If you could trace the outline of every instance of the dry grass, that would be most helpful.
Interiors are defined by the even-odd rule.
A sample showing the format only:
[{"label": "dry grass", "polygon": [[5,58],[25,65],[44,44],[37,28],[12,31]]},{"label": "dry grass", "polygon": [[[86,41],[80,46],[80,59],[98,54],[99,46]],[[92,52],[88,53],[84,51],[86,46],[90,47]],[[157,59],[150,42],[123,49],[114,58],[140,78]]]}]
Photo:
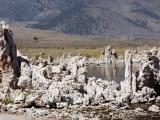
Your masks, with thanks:
[{"label": "dry grass", "polygon": [[60,55],[65,54],[70,54],[68,53],[75,55],[75,54],[79,54],[88,56],[99,57],[101,51],[105,46],[110,45],[115,48],[117,49],[119,55],[123,55],[126,48],[140,47],[144,46],[149,47],[155,46],[160,46],[160,41],[158,40],[137,39],[133,40],[127,40],[129,39],[125,37],[123,38],[112,38],[100,37],[71,35],[67,35],[62,33],[58,33],[53,31],[31,29],[20,26],[21,27],[15,27],[13,28],[15,36],[16,43],[18,47],[23,54],[29,56],[33,57],[31,56],[39,55],[39,53],[44,53],[47,55],[45,56],[51,55],[54,57],[62,56]]},{"label": "dry grass", "polygon": [[31,57],[39,55],[41,53],[45,53],[45,56],[43,57],[48,57],[46,56],[50,55],[55,58],[62,56],[63,54],[68,55],[68,54],[73,55],[81,55],[91,57],[97,57],[97,59],[100,55],[101,50],[103,49],[99,48],[95,49],[90,49],[82,48],[84,49],[78,48],[79,49],[69,48],[63,49],[47,48],[23,48],[25,49],[20,49],[21,52],[25,55]]},{"label": "dry grass", "polygon": [[[44,57],[46,57],[46,58],[50,55],[55,58],[62,56],[63,54],[66,55],[70,54],[71,55],[81,55],[89,57],[93,57],[98,58],[100,57],[100,54],[103,49],[103,48],[90,49],[84,48],[76,48],[78,49],[72,48],[61,49],[49,48],[21,48],[20,50],[22,54],[30,57],[33,57],[39,55],[41,54],[39,53],[45,53]],[[120,55],[124,55],[124,53],[125,49],[119,49],[117,48],[116,50],[119,56]]]}]

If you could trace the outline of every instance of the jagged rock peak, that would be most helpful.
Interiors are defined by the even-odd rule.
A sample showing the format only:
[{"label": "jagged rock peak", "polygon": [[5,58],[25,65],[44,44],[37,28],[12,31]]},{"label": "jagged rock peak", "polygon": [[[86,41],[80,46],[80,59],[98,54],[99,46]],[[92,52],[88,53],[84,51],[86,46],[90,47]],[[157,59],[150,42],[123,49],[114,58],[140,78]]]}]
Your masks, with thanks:
[{"label": "jagged rock peak", "polygon": [[0,71],[2,75],[1,80],[3,88],[4,87],[6,87],[16,89],[17,87],[16,88],[17,81],[17,77],[20,77],[20,70],[19,61],[17,55],[17,49],[16,45],[14,41],[12,30],[10,29],[8,23],[7,25],[5,21],[1,21],[0,24]]}]

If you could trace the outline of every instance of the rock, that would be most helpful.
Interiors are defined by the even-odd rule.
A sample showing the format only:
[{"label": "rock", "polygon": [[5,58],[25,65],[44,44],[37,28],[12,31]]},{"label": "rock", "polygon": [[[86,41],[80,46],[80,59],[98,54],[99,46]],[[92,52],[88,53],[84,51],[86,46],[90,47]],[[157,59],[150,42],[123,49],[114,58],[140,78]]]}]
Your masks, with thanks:
[{"label": "rock", "polygon": [[132,60],[133,52],[127,51],[126,50],[125,57],[125,80],[121,82],[121,97],[124,98],[130,99],[133,103],[142,102],[147,102],[155,101],[157,94],[158,96],[160,95],[160,91],[159,89],[160,85],[159,76],[159,60],[154,51],[154,53],[150,52],[148,52],[145,54],[145,58],[144,56],[141,61],[141,65],[139,71],[136,72],[136,74],[133,74],[132,65]]},{"label": "rock", "polygon": [[62,81],[67,81],[72,80],[72,76],[70,75],[66,75],[66,77],[65,75],[63,79],[62,77]]},{"label": "rock", "polygon": [[148,111],[155,112],[160,112],[159,106],[153,105],[149,107],[148,110]]},{"label": "rock", "polygon": [[141,91],[137,91],[137,92],[132,99],[132,103],[137,103],[141,102],[141,103],[149,101],[148,102],[150,101],[151,102],[155,100],[156,98],[156,92],[154,91],[155,90],[148,87],[143,87]]},{"label": "rock", "polygon": [[84,98],[80,97],[78,98],[74,98],[74,100],[73,104],[76,105],[82,105],[84,100],[82,99]]},{"label": "rock", "polygon": [[52,56],[48,56],[47,63],[48,61],[48,65],[49,64],[53,63],[53,59],[54,60]]},{"label": "rock", "polygon": [[57,84],[53,82],[51,86],[50,84],[49,91],[51,94],[54,100],[59,101],[60,101],[61,91],[58,85],[59,84]]},{"label": "rock", "polygon": [[13,114],[14,112],[14,114],[18,112],[18,110],[19,106],[17,105],[13,105],[9,104],[5,107],[7,107],[7,110],[8,112]]},{"label": "rock", "polygon": [[96,94],[96,82],[93,80],[89,80],[87,86],[86,90],[87,88],[87,93],[90,99],[93,100]]},{"label": "rock", "polygon": [[86,70],[87,72],[86,67],[83,66],[78,69],[77,77],[77,81],[82,83],[86,82],[87,77],[86,79],[86,72],[87,74]]},{"label": "rock", "polygon": [[88,95],[84,95],[83,105],[84,104],[86,106],[90,105],[90,100]]},{"label": "rock", "polygon": [[[83,68],[85,65],[86,61],[86,57],[80,57],[78,60],[77,65],[79,68]],[[86,72],[86,70],[83,71]]]},{"label": "rock", "polygon": [[141,108],[137,108],[133,111],[138,112],[142,112],[145,111]]},{"label": "rock", "polygon": [[107,87],[104,89],[103,94],[104,97],[106,101],[112,101],[116,100],[117,94],[117,90],[119,86],[119,85],[114,82],[109,82],[108,84],[107,82]]},{"label": "rock", "polygon": [[24,89],[24,88],[27,89],[31,89],[32,87],[32,82],[30,77],[26,76],[20,76],[17,86],[18,84],[18,87]]},{"label": "rock", "polygon": [[118,57],[117,58],[117,54],[115,50],[116,49],[112,49],[111,46],[107,46],[102,52],[100,58],[100,59],[105,61],[108,62],[115,62],[116,61]]},{"label": "rock", "polygon": [[41,99],[39,98],[37,98],[34,102],[34,106],[40,108],[44,108],[45,106],[45,105]]},{"label": "rock", "polygon": [[23,103],[25,100],[26,97],[23,93],[21,94],[14,99],[14,103],[17,104]]},{"label": "rock", "polygon": [[137,84],[136,75],[132,73],[132,91],[133,95],[135,95],[137,91]]},{"label": "rock", "polygon": [[57,74],[59,74],[63,71],[62,70],[61,66],[53,66],[52,69],[52,73]]},{"label": "rock", "polygon": [[6,112],[8,109],[6,105],[5,104],[1,104],[1,110],[2,112]]},{"label": "rock", "polygon": [[[31,89],[32,87],[32,69],[30,64],[28,60],[25,61],[21,60],[21,75],[18,81],[18,84],[17,84],[19,88],[24,89]],[[21,59],[23,59],[22,57]]]},{"label": "rock", "polygon": [[4,93],[0,92],[0,100],[3,100],[5,97]]},{"label": "rock", "polygon": [[26,98],[25,102],[25,106],[28,107],[35,105],[35,101],[38,97],[39,96],[28,95]]},{"label": "rock", "polygon": [[46,110],[36,109],[35,114],[34,112],[34,116],[38,116],[36,117],[43,116],[47,116],[48,115],[48,111]]},{"label": "rock", "polygon": [[47,116],[49,113],[47,110],[37,109],[33,107],[31,108],[26,110],[26,114],[27,114],[29,118],[29,115],[32,119],[35,115],[35,117],[41,117],[39,116],[43,117],[41,116]]},{"label": "rock", "polygon": [[[126,111],[129,107],[130,103],[137,103],[152,102],[154,101],[159,102],[160,89],[160,80],[159,59],[157,56],[157,50],[152,50],[145,55],[141,60],[141,65],[139,71],[133,74],[132,62],[134,57],[136,59],[136,52],[132,51],[126,51],[125,56],[125,80],[119,84],[113,81],[107,81],[93,77],[87,77],[86,61],[86,57],[78,56],[70,57],[72,56],[63,56],[56,61],[56,66],[49,57],[48,63],[42,56],[35,59],[29,60],[26,56],[24,60],[23,57],[16,49],[12,36],[12,32],[2,23],[0,29],[0,48],[1,48],[0,53],[1,62],[0,63],[0,77],[2,77],[2,80],[0,80],[0,101],[3,103],[6,98],[14,100],[14,104],[5,105],[1,104],[0,106],[2,110],[8,110],[12,113],[16,113],[20,109],[15,105],[20,105],[23,107],[28,107],[31,109],[22,109],[33,116],[39,116],[54,115],[49,112],[48,108],[58,108],[53,111],[58,115],[56,117],[62,118],[67,116],[71,120],[74,116],[76,120],[81,118],[87,119],[91,119],[93,118],[97,119],[100,117],[97,117],[99,113],[103,112],[104,108],[109,107],[106,109],[113,112],[107,115],[107,118],[114,117],[115,113],[122,111],[122,116],[126,112],[130,112],[131,110]],[[105,62],[113,62],[117,59],[115,50],[108,47],[105,50],[103,55]],[[98,110],[97,113],[92,111],[92,109],[85,114],[78,113],[82,107],[87,108],[98,106]],[[154,105],[148,108],[149,111],[159,112],[159,107]],[[139,108],[135,108],[135,112],[140,113],[138,112],[144,113],[143,109]],[[37,106],[39,109],[32,108]],[[64,109],[60,110],[57,109]]]},{"label": "rock", "polygon": [[77,77],[77,81],[81,83],[85,83],[86,81],[86,75],[78,75]]},{"label": "rock", "polygon": [[160,103],[160,97],[159,95],[156,99],[156,103]]},{"label": "rock", "polygon": [[121,84],[121,90],[123,94],[127,95],[127,96],[133,92],[132,87],[132,53],[130,51],[126,51],[125,54],[125,81],[122,81]]},{"label": "rock", "polygon": [[68,107],[68,103],[66,102],[59,102],[61,103],[56,103],[57,108],[60,109],[67,107]]},{"label": "rock", "polygon": [[1,22],[0,25],[0,44],[1,42],[0,47],[0,61],[1,59],[0,66],[0,70],[3,77],[2,78],[2,85],[6,87],[6,86],[12,89],[16,89],[18,88],[17,85],[17,81],[18,83],[17,77],[20,77],[21,73],[20,72],[20,65],[17,55],[17,50],[16,45],[15,45],[12,31],[5,22]]},{"label": "rock", "polygon": [[45,93],[47,94],[42,94],[44,95],[40,98],[43,102],[43,105],[47,107],[47,106],[51,107],[55,107],[54,103],[54,99],[51,94],[52,93]]},{"label": "rock", "polygon": [[153,88],[159,97],[160,93],[160,89],[159,91],[160,84],[158,83],[160,83],[159,78],[159,58],[154,54],[150,52],[147,52],[145,57],[143,59],[141,63],[142,64],[137,76],[137,82],[138,90],[140,90],[144,87],[147,86],[145,87]]},{"label": "rock", "polygon": [[52,81],[47,79],[44,77],[43,73],[44,69],[43,71],[44,68],[42,64],[40,64],[37,66],[32,65],[32,69],[31,67],[32,71],[32,88],[36,90],[47,90],[49,86],[50,86]]}]

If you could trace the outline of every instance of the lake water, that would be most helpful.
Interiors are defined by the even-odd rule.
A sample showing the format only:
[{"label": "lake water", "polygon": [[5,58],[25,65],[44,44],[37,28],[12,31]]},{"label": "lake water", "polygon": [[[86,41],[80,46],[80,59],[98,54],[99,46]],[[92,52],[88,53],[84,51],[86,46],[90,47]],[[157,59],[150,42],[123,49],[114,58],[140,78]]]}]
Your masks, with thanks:
[{"label": "lake water", "polygon": [[[123,63],[114,63],[112,64],[108,63],[106,64],[101,64],[99,65],[95,64],[91,64],[87,65],[87,69],[88,73],[87,76],[89,77],[93,77],[93,76],[97,78],[97,79],[100,78],[104,80],[113,81],[113,80],[119,83],[120,83],[120,81],[124,80],[125,70],[125,64]],[[139,65],[138,63],[134,63],[133,66],[133,72],[134,72],[138,71]]]}]

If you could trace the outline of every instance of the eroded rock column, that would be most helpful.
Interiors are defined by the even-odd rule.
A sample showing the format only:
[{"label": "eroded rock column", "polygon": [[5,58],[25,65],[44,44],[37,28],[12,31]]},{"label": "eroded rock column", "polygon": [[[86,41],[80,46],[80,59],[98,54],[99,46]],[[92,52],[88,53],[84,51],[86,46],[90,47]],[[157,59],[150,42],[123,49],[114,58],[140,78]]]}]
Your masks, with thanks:
[{"label": "eroded rock column", "polygon": [[132,92],[132,85],[133,83],[136,84],[133,82],[132,81],[132,55],[131,51],[126,51],[125,54],[125,80],[121,82],[121,87],[122,95],[128,95],[132,94],[133,90]]},{"label": "eroded rock column", "polygon": [[20,68],[19,61],[17,55],[17,50],[16,46],[14,42],[12,31],[10,30],[8,25],[4,24],[6,23],[2,21],[1,23],[0,21],[0,70],[2,75],[1,82],[1,87],[4,88],[8,89],[9,88],[13,89],[17,89],[17,81],[18,83],[17,77],[20,77]]},{"label": "eroded rock column", "polygon": [[130,51],[126,51],[125,56],[125,74],[126,88],[127,92],[132,92],[132,55]]},{"label": "eroded rock column", "polygon": [[116,61],[118,57],[117,56],[116,50],[111,48],[111,46],[107,46],[102,52],[100,56],[100,59],[103,60],[107,62],[115,62]]}]

